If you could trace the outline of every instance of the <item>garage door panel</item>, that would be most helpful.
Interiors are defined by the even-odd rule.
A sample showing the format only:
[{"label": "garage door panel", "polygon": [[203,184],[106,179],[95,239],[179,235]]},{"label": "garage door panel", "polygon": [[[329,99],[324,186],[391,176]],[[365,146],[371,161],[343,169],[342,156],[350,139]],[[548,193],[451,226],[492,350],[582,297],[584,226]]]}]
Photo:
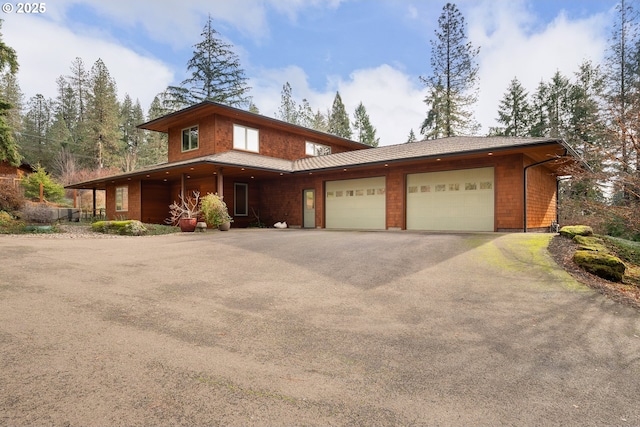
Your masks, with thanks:
[{"label": "garage door panel", "polygon": [[325,203],[326,215],[326,228],[367,229],[386,229],[385,215],[386,203],[386,186],[384,177],[375,177],[362,179],[331,181],[326,183]]},{"label": "garage door panel", "polygon": [[407,176],[407,229],[422,230],[463,231],[494,231],[494,168],[479,168],[474,169],[411,174]]}]

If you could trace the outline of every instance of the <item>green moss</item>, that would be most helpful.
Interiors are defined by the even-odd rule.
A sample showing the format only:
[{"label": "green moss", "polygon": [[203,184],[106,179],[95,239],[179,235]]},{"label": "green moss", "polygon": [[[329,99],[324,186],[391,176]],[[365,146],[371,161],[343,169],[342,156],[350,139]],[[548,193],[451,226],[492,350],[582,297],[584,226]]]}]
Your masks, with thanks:
[{"label": "green moss", "polygon": [[574,261],[582,268],[589,272],[605,279],[618,282],[622,282],[626,269],[625,264],[618,258],[608,253],[585,250],[578,250],[574,255]]},{"label": "green moss", "polygon": [[572,238],[577,235],[584,236],[589,236],[593,235],[593,230],[590,226],[580,225],[576,225],[572,226],[566,226],[562,227],[559,231],[560,235],[567,237]]},{"label": "green moss", "polygon": [[94,222],[91,226],[93,231],[104,233],[110,233],[123,235],[138,236],[146,234],[147,230],[145,226],[140,221],[134,220],[125,220],[121,221],[100,221]]},{"label": "green moss", "polygon": [[604,245],[604,241],[600,238],[592,236],[574,235],[573,240],[578,246],[580,250],[585,250],[599,252],[608,252],[608,248]]}]

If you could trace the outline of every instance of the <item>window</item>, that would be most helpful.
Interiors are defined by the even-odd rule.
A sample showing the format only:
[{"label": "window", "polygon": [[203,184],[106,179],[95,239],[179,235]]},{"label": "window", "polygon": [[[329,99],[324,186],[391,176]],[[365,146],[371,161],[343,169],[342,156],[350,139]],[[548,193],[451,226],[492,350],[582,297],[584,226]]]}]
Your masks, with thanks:
[{"label": "window", "polygon": [[234,216],[248,216],[248,184],[244,183],[234,183]]},{"label": "window", "polygon": [[116,201],[115,205],[116,211],[128,211],[128,189],[127,185],[122,187],[116,187]]},{"label": "window", "polygon": [[182,152],[194,150],[198,148],[198,125],[190,128],[184,129],[182,131]]},{"label": "window", "polygon": [[307,141],[306,143],[305,154],[313,156],[319,156],[331,154],[331,147],[325,145]]},{"label": "window", "polygon": [[234,125],[233,143],[233,147],[236,149],[244,150],[248,151],[259,152],[259,134],[258,130],[238,125]]}]

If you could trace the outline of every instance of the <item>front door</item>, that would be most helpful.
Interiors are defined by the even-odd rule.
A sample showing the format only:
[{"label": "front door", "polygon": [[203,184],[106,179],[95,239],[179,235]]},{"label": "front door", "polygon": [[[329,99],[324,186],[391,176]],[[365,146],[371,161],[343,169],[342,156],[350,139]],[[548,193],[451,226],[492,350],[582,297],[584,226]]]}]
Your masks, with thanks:
[{"label": "front door", "polygon": [[315,189],[305,189],[303,192],[303,224],[304,228],[316,228],[315,215]]}]

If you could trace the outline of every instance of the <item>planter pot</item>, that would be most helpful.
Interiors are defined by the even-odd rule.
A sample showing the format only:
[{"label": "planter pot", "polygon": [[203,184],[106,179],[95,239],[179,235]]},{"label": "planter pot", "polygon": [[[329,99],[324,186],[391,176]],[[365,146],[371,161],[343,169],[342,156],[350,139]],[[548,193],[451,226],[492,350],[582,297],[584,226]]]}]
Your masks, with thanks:
[{"label": "planter pot", "polygon": [[228,231],[230,228],[230,222],[226,222],[218,226],[218,229],[221,231]]},{"label": "planter pot", "polygon": [[192,232],[195,230],[197,223],[197,218],[181,218],[179,222],[179,226],[182,232]]}]

